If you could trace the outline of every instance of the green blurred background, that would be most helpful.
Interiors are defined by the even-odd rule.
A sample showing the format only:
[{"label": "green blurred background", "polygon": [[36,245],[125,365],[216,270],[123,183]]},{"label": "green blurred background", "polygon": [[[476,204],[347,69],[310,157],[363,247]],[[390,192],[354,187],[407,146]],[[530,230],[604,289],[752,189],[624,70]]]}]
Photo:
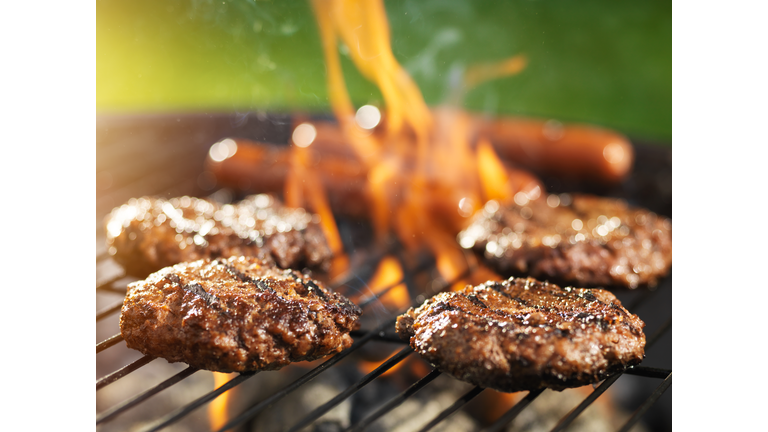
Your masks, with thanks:
[{"label": "green blurred background", "polygon": [[[671,146],[672,128],[672,9],[670,1],[537,0],[503,1],[435,0],[385,0],[395,57],[409,70],[430,105],[445,103],[452,97],[453,83],[470,64],[500,60],[521,53],[527,55],[530,64],[521,74],[485,83],[466,94],[462,103],[465,109],[496,114],[533,116],[597,124],[620,130],[633,138]],[[307,0],[260,1],[248,0],[97,0],[97,16],[97,113],[120,113],[292,111],[329,112],[323,59],[314,18]],[[355,104],[382,103],[379,91],[358,74],[348,57],[343,56],[348,86]]]}]

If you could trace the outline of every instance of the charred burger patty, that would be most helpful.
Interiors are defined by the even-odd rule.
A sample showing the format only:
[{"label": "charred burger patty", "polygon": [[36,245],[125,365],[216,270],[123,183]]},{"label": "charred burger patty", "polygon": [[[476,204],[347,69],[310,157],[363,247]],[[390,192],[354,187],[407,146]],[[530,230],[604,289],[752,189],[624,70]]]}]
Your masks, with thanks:
[{"label": "charred burger patty", "polygon": [[621,286],[631,288],[656,285],[659,279],[667,274],[671,266],[672,254],[671,220],[642,209],[629,207],[623,200],[576,194],[551,195],[534,200],[521,199],[500,204],[493,200],[475,215],[470,225],[458,235],[458,240],[462,247],[474,250],[498,271],[506,275],[532,276],[537,278],[581,286]]},{"label": "charred burger patty", "polygon": [[352,340],[348,333],[357,327],[361,310],[342,295],[295,271],[279,269],[270,259],[263,260],[255,257],[232,257],[227,259],[205,259],[166,268],[152,274],[146,280],[130,283],[120,319],[121,333],[128,346],[145,354],[164,358],[171,362],[181,361],[198,368],[224,372],[278,369],[292,362],[314,360],[350,347]]},{"label": "charred burger patty", "polygon": [[438,294],[416,309],[412,308],[397,319],[397,332],[400,337],[409,341],[412,348],[440,370],[470,383],[507,392],[548,388],[559,390],[597,382],[609,375],[641,362],[644,356],[645,336],[642,330],[644,324],[637,316],[627,312],[610,292],[597,289],[564,288],[530,278],[512,278],[503,282],[487,282],[478,286],[468,286],[461,291]]},{"label": "charred burger patty", "polygon": [[222,205],[208,200],[189,197],[166,199],[146,197],[131,200],[122,206],[114,209],[106,220],[107,246],[117,262],[122,265],[128,274],[143,277],[164,267],[199,259],[238,256],[258,256],[261,251],[267,251],[282,268],[298,268],[304,266],[324,268],[330,263],[331,252],[320,227],[318,218],[302,209],[285,207],[275,198],[265,193],[248,197],[238,203]]}]

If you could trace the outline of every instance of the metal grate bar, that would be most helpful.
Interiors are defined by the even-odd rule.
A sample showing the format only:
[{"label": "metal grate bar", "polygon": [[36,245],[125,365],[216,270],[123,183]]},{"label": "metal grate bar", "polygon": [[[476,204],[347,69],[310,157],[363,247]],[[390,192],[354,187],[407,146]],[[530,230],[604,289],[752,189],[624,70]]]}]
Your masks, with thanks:
[{"label": "metal grate bar", "polygon": [[154,357],[146,355],[145,356],[102,378],[96,382],[96,391],[116,381],[126,375],[131,373],[152,361]]},{"label": "metal grate bar", "polygon": [[640,419],[647,411],[661,396],[672,384],[672,374],[670,373],[667,377],[656,389],[651,395],[635,412],[627,422],[618,432],[628,432]]},{"label": "metal grate bar", "polygon": [[101,342],[96,345],[97,354],[106,349],[117,344],[118,343],[123,340],[122,336],[121,334],[117,334]]},{"label": "metal grate bar", "polygon": [[464,395],[453,404],[447,408],[421,429],[418,432],[427,432],[442,421],[466,405],[470,401],[485,389],[481,387],[475,387]]},{"label": "metal grate bar", "polygon": [[303,428],[319,418],[326,413],[357,392],[376,378],[399,363],[413,353],[412,348],[406,347],[388,359],[373,371],[326,403],[312,411],[300,421],[289,429],[289,432],[294,432]]},{"label": "metal grate bar", "polygon": [[367,297],[360,301],[359,308],[363,309],[375,301],[376,301],[387,293],[394,288],[405,283],[406,281],[402,280],[398,282],[390,285],[372,295]]},{"label": "metal grate bar", "polygon": [[552,432],[558,432],[563,430],[571,424],[576,418],[579,415],[611,386],[622,374],[618,373],[606,379],[583,401],[575,408],[552,429]]},{"label": "metal grate bar", "polygon": [[224,425],[219,431],[224,431],[235,427],[250,419],[260,412],[294,391],[301,386],[315,378],[316,376],[345,358],[371,340],[378,334],[395,323],[395,318],[385,322],[375,329],[369,332],[359,340],[355,341],[351,347],[337,354],[317,367],[293,382],[277,393],[250,408]]},{"label": "metal grate bar", "polygon": [[126,277],[126,273],[122,273],[109,279],[98,285],[97,284],[96,290],[99,291],[101,290],[113,288],[112,285],[116,282],[125,277]]},{"label": "metal grate bar", "polygon": [[402,404],[407,399],[419,391],[441,374],[442,373],[435,369],[412,385],[404,392],[389,401],[375,412],[358,423],[347,428],[344,432],[360,431],[384,415]]},{"label": "metal grate bar", "polygon": [[539,389],[530,392],[514,406],[504,414],[488,428],[483,432],[497,432],[501,430],[509,423],[515,419],[517,415],[539,396],[545,389]]},{"label": "metal grate bar", "polygon": [[120,310],[123,304],[123,300],[121,300],[112,305],[105,308],[98,312],[97,311],[96,320],[97,322],[110,315]]},{"label": "metal grate bar", "polygon": [[174,423],[192,412],[201,406],[209,402],[222,394],[228,390],[255,376],[257,372],[255,373],[242,373],[217,389],[197,399],[191,403],[171,413],[145,431],[148,432],[154,432]]},{"label": "metal grate bar", "polygon": [[131,408],[163,390],[173,385],[190,376],[199,370],[192,367],[187,367],[187,368],[156,386],[139,394],[134,397],[103,412],[97,416],[96,425],[110,420],[119,414]]},{"label": "metal grate bar", "polygon": [[635,366],[627,369],[624,373],[630,375],[640,376],[644,377],[653,378],[663,379],[673,372],[667,369],[653,368],[651,367]]}]

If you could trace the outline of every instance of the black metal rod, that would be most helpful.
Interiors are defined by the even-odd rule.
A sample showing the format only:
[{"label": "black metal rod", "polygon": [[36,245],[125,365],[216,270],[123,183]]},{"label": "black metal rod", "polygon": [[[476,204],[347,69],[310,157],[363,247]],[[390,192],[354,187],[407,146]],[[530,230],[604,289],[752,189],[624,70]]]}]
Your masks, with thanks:
[{"label": "black metal rod", "polygon": [[366,297],[360,301],[359,306],[360,308],[364,308],[386,294],[391,290],[396,287],[402,285],[405,281],[401,280],[384,288],[380,290],[372,295]]},{"label": "black metal rod", "polygon": [[505,426],[516,418],[519,413],[531,403],[537,397],[545,390],[543,389],[539,389],[530,392],[514,406],[504,414],[488,428],[483,432],[496,432],[502,430]]},{"label": "black metal rod", "polygon": [[638,366],[633,367],[629,368],[624,372],[625,374],[653,378],[664,379],[673,372],[668,369],[664,369],[648,367]]},{"label": "black metal rod", "polygon": [[406,347],[388,359],[373,371],[329,401],[314,410],[289,429],[289,432],[295,432],[305,427],[357,392],[376,378],[399,363],[413,352],[412,348]]},{"label": "black metal rod", "polygon": [[576,407],[553,428],[552,432],[558,432],[563,430],[571,424],[576,418],[579,415],[611,386],[622,374],[618,373],[606,379],[583,401]]},{"label": "black metal rod", "polygon": [[147,429],[146,432],[154,432],[176,422],[189,414],[198,408],[214,399],[230,389],[253,377],[257,373],[242,373],[217,389],[202,396],[191,403],[180,408],[169,414]]},{"label": "black metal rod", "polygon": [[96,349],[97,354],[106,349],[110,347],[115,345],[123,340],[122,335],[119,333],[97,344]]},{"label": "black metal rod", "polygon": [[191,367],[187,367],[187,368],[156,386],[141,393],[132,398],[105,411],[98,415],[96,420],[96,424],[107,422],[119,414],[135,406],[163,390],[175,384],[197,372],[198,369]]},{"label": "black metal rod", "polygon": [[672,384],[672,374],[670,373],[667,377],[655,390],[651,395],[633,414],[624,426],[618,432],[625,432],[629,431],[661,396]]},{"label": "black metal rod", "polygon": [[102,378],[96,381],[96,389],[97,391],[105,386],[114,382],[126,375],[127,375],[138,369],[152,361],[154,357],[146,355],[145,356]]},{"label": "black metal rod", "polygon": [[96,319],[97,322],[106,317],[120,310],[123,304],[123,300],[122,300],[97,312]]},{"label": "black metal rod", "polygon": [[441,374],[442,373],[435,369],[412,385],[404,392],[388,401],[386,404],[367,417],[356,424],[351,426],[344,431],[352,432],[361,431],[366,427],[377,420],[384,415],[402,404],[407,399],[419,391]]},{"label": "black metal rod", "polygon": [[484,388],[476,386],[465,394],[450,406],[443,411],[436,417],[421,429],[418,432],[426,432],[460,409],[484,390]]},{"label": "black metal rod", "polygon": [[272,405],[294,391],[346,357],[364,345],[385,329],[393,326],[396,319],[392,318],[353,343],[351,347],[337,354],[314,369],[310,371],[270,397],[258,403],[236,417],[232,419],[220,429],[220,432],[231,429],[254,417],[260,412]]}]

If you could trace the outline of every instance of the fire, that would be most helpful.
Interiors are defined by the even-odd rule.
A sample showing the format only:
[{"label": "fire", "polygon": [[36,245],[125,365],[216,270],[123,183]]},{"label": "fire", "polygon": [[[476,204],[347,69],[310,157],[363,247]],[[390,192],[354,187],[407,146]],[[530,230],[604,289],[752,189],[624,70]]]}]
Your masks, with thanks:
[{"label": "fire", "polygon": [[[359,370],[366,375],[371,373],[377,368],[383,364],[388,359],[395,354],[399,350],[394,350],[390,353],[389,353],[385,359],[380,361],[374,361],[358,360],[356,364]],[[381,374],[382,377],[386,377],[394,374],[401,369],[411,361],[408,359],[404,359],[406,360],[401,361],[393,366],[385,372]]]},{"label": "fire", "polygon": [[379,299],[383,304],[397,311],[408,306],[411,300],[406,286],[403,282],[403,271],[401,266],[396,258],[391,256],[386,256],[381,260],[377,269],[368,284],[369,291],[375,294],[379,294],[382,290],[388,289],[386,293],[382,295]]},{"label": "fire", "polygon": [[[218,430],[225,425],[228,419],[227,412],[228,402],[234,389],[230,389],[222,394],[211,402],[208,407],[208,413],[209,423],[211,430]],[[237,374],[233,373],[225,373],[213,372],[214,384],[214,388],[218,388],[230,381]]]},{"label": "fire", "polygon": [[[455,237],[470,216],[489,199],[506,199],[521,191],[526,193],[542,186],[530,175],[510,170],[500,161],[487,140],[472,138],[471,118],[454,108],[432,112],[426,104],[417,86],[392,54],[388,24],[383,3],[379,0],[311,0],[319,27],[326,64],[330,104],[348,143],[365,166],[374,228],[379,240],[393,230],[405,246],[411,249],[426,246],[436,258],[438,270],[446,281],[455,281],[467,270],[467,263],[462,251],[456,244]],[[380,126],[372,131],[355,120],[355,110],[346,88],[337,47],[339,41],[347,46],[354,63],[363,75],[378,86],[384,97],[386,113]],[[464,78],[463,91],[486,80],[516,73],[525,68],[526,60],[522,55],[499,62],[470,68]],[[311,178],[306,161],[298,161],[297,166],[304,183],[320,184]],[[454,287],[462,286],[466,281],[461,280]],[[302,150],[296,147],[297,159]]]},{"label": "fire", "polygon": [[343,246],[334,217],[317,173],[310,168],[312,161],[311,155],[306,149],[314,140],[317,134],[316,129],[311,125],[305,123],[296,127],[293,135],[294,149],[291,153],[290,167],[284,193],[287,207],[303,207],[305,202],[309,203],[311,209],[320,216],[320,225],[334,257],[330,271],[331,277],[335,277],[347,270],[349,265],[348,257],[343,253]]}]

